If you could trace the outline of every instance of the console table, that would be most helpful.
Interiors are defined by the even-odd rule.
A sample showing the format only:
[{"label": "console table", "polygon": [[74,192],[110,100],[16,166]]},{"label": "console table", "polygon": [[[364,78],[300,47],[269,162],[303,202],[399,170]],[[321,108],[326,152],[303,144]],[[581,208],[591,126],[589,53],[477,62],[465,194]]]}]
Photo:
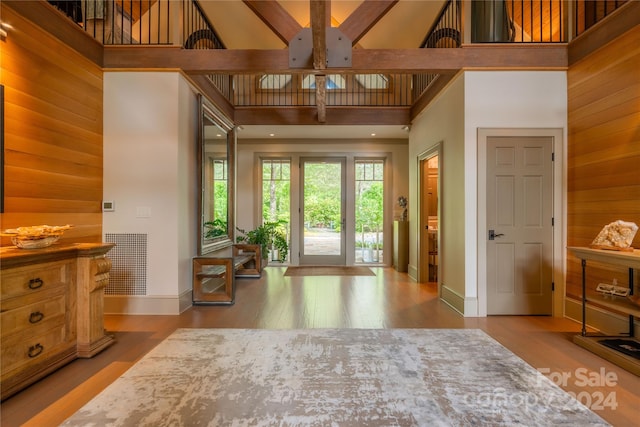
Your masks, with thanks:
[{"label": "console table", "polygon": [[625,314],[629,316],[629,322],[628,333],[621,336],[637,343],[634,331],[634,317],[640,317],[640,307],[624,297],[607,296],[594,292],[587,292],[586,281],[586,267],[589,260],[612,265],[628,268],[629,274],[629,287],[633,295],[634,279],[634,269],[640,269],[640,250],[628,251],[630,252],[596,249],[581,247],[569,247],[569,249],[577,258],[581,259],[582,275],[582,327],[581,334],[574,337],[574,342],[587,349],[635,374],[640,376],[640,360],[610,348],[600,343],[602,339],[621,338],[598,335],[588,335],[586,328],[586,308],[589,303],[595,303],[601,307]]},{"label": "console table", "polygon": [[76,358],[90,358],[115,342],[104,330],[104,288],[108,285],[111,262],[105,255],[115,245],[111,243],[81,243],[77,244],[55,244],[48,248],[36,249],[19,249],[13,246],[0,248],[1,280],[0,304],[1,344],[1,374],[0,381],[1,399],[3,400]]}]

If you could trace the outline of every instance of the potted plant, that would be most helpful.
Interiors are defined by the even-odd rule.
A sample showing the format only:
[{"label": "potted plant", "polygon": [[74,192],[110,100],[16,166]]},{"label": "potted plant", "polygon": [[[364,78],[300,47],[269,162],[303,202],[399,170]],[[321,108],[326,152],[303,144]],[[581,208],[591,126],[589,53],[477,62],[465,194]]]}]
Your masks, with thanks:
[{"label": "potted plant", "polygon": [[283,225],[287,223],[283,220],[274,222],[266,222],[252,230],[246,231],[237,227],[235,228],[242,234],[236,238],[237,243],[260,244],[263,258],[267,260],[269,250],[277,250],[278,256],[278,260],[283,263],[286,259],[288,254],[288,244]]}]

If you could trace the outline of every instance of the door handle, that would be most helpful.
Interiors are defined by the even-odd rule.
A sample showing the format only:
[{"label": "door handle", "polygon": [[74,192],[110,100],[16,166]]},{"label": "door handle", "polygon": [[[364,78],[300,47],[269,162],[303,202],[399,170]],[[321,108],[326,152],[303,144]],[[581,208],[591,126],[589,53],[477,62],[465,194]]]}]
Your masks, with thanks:
[{"label": "door handle", "polygon": [[494,239],[498,237],[502,237],[505,235],[502,233],[495,233],[495,230],[489,230],[488,233],[488,240],[496,240]]}]

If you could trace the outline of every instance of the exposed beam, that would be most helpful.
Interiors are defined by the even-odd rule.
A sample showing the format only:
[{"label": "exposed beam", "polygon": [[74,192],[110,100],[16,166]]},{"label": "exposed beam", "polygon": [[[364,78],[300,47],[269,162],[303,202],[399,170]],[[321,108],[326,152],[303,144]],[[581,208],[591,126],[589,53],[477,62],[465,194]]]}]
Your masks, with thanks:
[{"label": "exposed beam", "polygon": [[[312,36],[313,56],[313,66],[315,70],[325,70],[327,65],[326,25],[327,19],[327,9],[330,2],[323,0],[310,0],[310,9]],[[326,121],[326,75],[315,75],[316,91],[316,98],[317,116],[318,122],[323,123]]]},{"label": "exposed beam", "polygon": [[400,0],[366,0],[338,27],[343,34],[352,41],[354,47],[360,39],[396,4]]},{"label": "exposed beam", "polygon": [[234,117],[234,123],[238,125],[355,125],[406,125],[410,119],[410,109],[406,107],[326,107],[326,121],[322,123],[317,122],[316,107],[236,107]]},{"label": "exposed beam", "polygon": [[[339,68],[332,68],[332,73],[454,73],[462,69],[506,69],[555,70],[568,68],[567,46],[563,44],[552,44],[543,46],[505,45],[466,45],[461,48],[439,49],[354,49],[352,67],[343,69]],[[229,50],[225,49],[207,50],[190,50],[179,47],[153,46],[104,46],[103,68],[108,69],[180,69],[191,74],[213,74],[308,73],[325,74],[319,71],[289,68],[289,56],[286,49],[268,50]]]},{"label": "exposed beam", "polygon": [[303,28],[276,0],[242,0],[270,29],[271,29],[278,38],[288,45],[290,40]]},{"label": "exposed beam", "polygon": [[313,57],[313,66],[315,70],[322,70],[326,69],[326,60],[327,56],[326,47],[326,15],[327,9],[325,0],[310,0],[310,11],[312,35]]},{"label": "exposed beam", "polygon": [[315,75],[316,89],[316,104],[318,115],[318,122],[322,123],[326,123],[326,76],[324,75]]}]

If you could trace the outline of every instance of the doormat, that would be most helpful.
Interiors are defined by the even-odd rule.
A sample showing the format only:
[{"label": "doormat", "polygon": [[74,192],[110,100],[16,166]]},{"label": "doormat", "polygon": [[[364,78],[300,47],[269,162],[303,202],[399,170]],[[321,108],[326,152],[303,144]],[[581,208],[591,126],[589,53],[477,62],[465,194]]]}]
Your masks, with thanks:
[{"label": "doormat", "polygon": [[293,266],[287,268],[284,276],[296,277],[311,276],[375,276],[375,273],[370,268],[362,266]]},{"label": "doormat", "polygon": [[634,340],[630,339],[605,339],[600,341],[598,342],[608,347],[640,360],[640,343]]}]

